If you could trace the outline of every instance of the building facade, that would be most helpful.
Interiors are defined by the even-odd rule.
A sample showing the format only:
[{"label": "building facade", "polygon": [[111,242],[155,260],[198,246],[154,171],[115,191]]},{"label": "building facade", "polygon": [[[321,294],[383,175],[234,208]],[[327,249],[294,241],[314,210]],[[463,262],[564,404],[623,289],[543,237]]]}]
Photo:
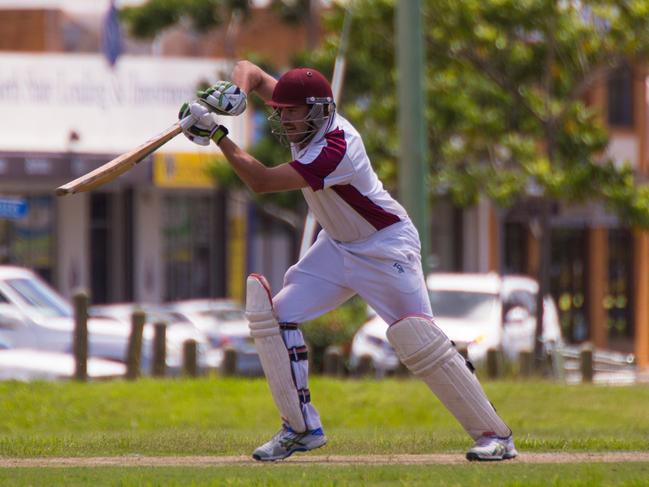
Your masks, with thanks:
[{"label": "building facade", "polygon": [[[646,230],[631,227],[599,204],[567,205],[556,203],[551,209],[550,291],[558,305],[564,338],[571,343],[589,342],[600,348],[635,354],[637,362],[642,369],[649,366],[649,235]],[[540,237],[538,230],[538,211],[531,202],[504,211],[485,201],[473,208],[463,210],[443,201],[434,209],[432,218],[433,266],[443,270],[480,272],[521,273],[536,277],[539,271]],[[588,96],[588,101],[601,109],[602,121],[609,131],[610,142],[606,154],[619,163],[629,162],[642,181],[649,173],[647,114],[648,106],[646,69],[641,66],[627,66],[597,85]]]},{"label": "building facade", "polygon": [[[30,209],[18,218],[0,218],[0,257],[3,262],[32,267],[69,298],[76,288],[87,288],[94,303],[127,301],[158,302],[196,297],[227,296],[242,300],[247,271],[265,272],[275,286],[280,286],[283,273],[296,256],[295,228],[251,200],[246,191],[225,191],[208,171],[219,157],[217,148],[202,149],[179,136],[117,180],[92,192],[57,198],[54,189],[138,145],[171,125],[182,102],[194,97],[195,89],[228,75],[233,63],[223,58],[259,41],[259,27],[272,20],[269,12],[255,9],[255,15],[230,40],[237,49],[224,50],[223,30],[209,34],[211,39],[198,43],[194,34],[181,27],[167,30],[152,43],[123,37],[125,52],[112,68],[101,54],[102,20],[110,2],[35,2],[3,9],[0,18],[0,56],[4,68],[0,76],[0,108],[16,116],[2,122],[3,139],[0,143],[0,199],[25,205]],[[224,120],[236,142],[246,147],[254,137],[251,114]],[[294,51],[307,42],[303,26],[277,25]],[[277,64],[287,60],[270,58]]]}]

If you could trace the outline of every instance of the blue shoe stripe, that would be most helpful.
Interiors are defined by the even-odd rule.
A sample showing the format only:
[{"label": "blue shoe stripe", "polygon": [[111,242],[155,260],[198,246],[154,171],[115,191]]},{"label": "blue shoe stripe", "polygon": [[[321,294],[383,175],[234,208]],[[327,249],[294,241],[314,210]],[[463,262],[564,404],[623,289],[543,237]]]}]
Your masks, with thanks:
[{"label": "blue shoe stripe", "polygon": [[[319,428],[311,430],[308,431],[308,434],[315,436],[324,436],[324,433],[322,427],[319,427]],[[289,426],[285,424],[284,424],[284,428],[290,432],[292,433],[299,434],[294,430]]]}]

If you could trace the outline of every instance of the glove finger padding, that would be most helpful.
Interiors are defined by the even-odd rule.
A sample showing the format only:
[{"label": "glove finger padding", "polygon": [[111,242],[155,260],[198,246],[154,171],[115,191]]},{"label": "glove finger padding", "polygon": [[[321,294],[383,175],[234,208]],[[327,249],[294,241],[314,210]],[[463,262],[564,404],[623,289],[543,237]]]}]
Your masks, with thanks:
[{"label": "glove finger padding", "polygon": [[200,103],[195,101],[190,104],[186,102],[182,105],[179,113],[180,125],[185,136],[191,141],[199,145],[206,146],[210,144],[211,137],[219,126],[216,114]]},{"label": "glove finger padding", "polygon": [[197,95],[202,102],[217,114],[233,116],[239,115],[244,112],[247,106],[247,95],[236,84],[226,81],[218,81],[216,84],[205,90],[197,92]]}]

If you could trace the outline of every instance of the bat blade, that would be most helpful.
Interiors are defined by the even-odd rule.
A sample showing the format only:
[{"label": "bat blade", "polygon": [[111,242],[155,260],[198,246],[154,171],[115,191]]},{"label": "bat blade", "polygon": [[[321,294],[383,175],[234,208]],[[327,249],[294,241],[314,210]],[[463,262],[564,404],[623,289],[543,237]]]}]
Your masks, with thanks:
[{"label": "bat blade", "polygon": [[73,194],[90,190],[112,181],[122,174],[128,171],[144,158],[159,148],[180,133],[182,130],[179,123],[175,123],[165,131],[132,150],[119,156],[96,169],[80,177],[57,188],[55,192],[57,196],[62,196],[68,194]]}]

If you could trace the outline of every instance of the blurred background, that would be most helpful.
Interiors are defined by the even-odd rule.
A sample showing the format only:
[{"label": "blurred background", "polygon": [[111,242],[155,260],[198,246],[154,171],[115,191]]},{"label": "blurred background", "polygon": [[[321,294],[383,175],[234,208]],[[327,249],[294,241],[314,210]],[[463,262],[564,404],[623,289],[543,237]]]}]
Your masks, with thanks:
[{"label": "blurred background", "polygon": [[[649,172],[647,67],[649,36],[646,2],[397,1],[241,0],[25,0],[0,2],[0,263],[31,269],[68,301],[77,288],[86,288],[94,305],[130,303],[158,305],[218,297],[240,308],[247,274],[264,273],[277,291],[285,271],[299,256],[307,210],[298,192],[258,197],[243,188],[215,148],[200,148],[179,136],[114,183],[87,193],[56,199],[52,190],[138,145],[174,122],[180,103],[193,97],[196,89],[228,77],[235,61],[247,57],[277,76],[293,66],[310,64],[331,77],[337,65],[340,81],[339,111],[360,130],[376,170],[397,199],[406,199],[409,185],[399,175],[414,159],[420,161],[413,180],[423,188],[418,211],[407,202],[422,235],[429,288],[449,291],[433,275],[466,274],[483,277],[484,285],[469,277],[461,287],[500,296],[492,305],[499,322],[526,323],[528,336],[541,340],[542,330],[535,323],[553,320],[556,340],[574,345],[591,342],[596,348],[631,356],[641,368],[649,366],[649,194],[645,182]],[[264,107],[256,100],[242,117],[225,120],[235,141],[269,164],[285,163],[291,156],[269,137]],[[311,346],[343,345],[349,348],[354,333],[371,316],[358,301],[326,320],[333,328],[328,339],[310,331]],[[517,300],[507,302],[501,275],[528,276]],[[415,153],[404,151],[402,142],[415,132]],[[0,283],[5,302],[12,301],[12,287]],[[516,306],[527,316],[506,313]],[[421,76],[405,83],[412,72]],[[222,338],[205,338],[214,345]]]}]

